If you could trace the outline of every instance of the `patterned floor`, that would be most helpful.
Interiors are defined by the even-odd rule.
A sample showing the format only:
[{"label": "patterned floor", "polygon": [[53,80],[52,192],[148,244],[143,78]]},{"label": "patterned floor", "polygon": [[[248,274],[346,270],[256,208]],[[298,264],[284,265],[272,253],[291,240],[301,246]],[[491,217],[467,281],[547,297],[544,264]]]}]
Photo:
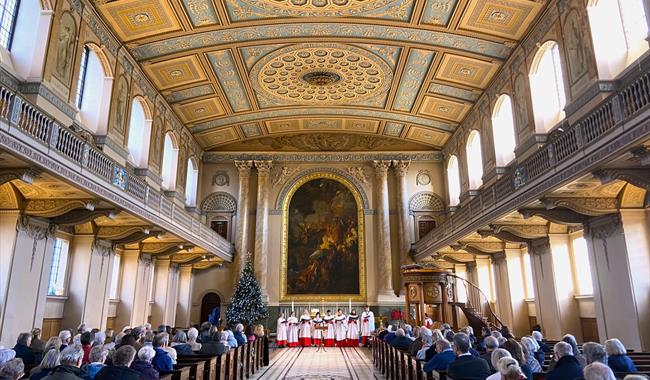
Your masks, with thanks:
[{"label": "patterned floor", "polygon": [[316,380],[362,380],[385,379],[382,375],[376,372],[373,365],[370,349],[364,348],[329,348],[325,351],[317,351],[317,348],[309,347],[307,348],[287,348],[274,350],[271,356],[270,365],[257,374],[256,379]]}]

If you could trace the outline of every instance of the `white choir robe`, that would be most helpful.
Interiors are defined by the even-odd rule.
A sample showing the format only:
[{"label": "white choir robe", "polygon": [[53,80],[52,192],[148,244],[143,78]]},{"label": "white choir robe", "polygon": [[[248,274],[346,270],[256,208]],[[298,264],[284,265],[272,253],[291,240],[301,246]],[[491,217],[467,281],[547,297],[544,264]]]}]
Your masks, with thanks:
[{"label": "white choir robe", "polygon": [[361,315],[361,325],[362,345],[365,346],[368,344],[368,339],[373,335],[375,330],[375,326],[374,313],[371,311],[364,311]]},{"label": "white choir robe", "polygon": [[311,318],[307,315],[302,315],[300,319],[299,332],[299,336],[300,346],[307,347],[311,346]]},{"label": "white choir robe", "polygon": [[[323,330],[318,329],[314,328],[312,335],[312,342],[315,346],[319,346],[322,344],[323,334]],[[321,318],[315,318],[313,321],[314,327],[323,326],[323,319]]]},{"label": "white choir robe", "polygon": [[287,320],[284,318],[278,318],[277,324],[276,343],[278,347],[285,347],[287,344]]},{"label": "white choir robe", "polygon": [[359,319],[358,315],[351,315],[348,317],[347,332],[346,336],[347,340],[347,347],[358,347],[359,339]]},{"label": "white choir robe", "polygon": [[334,347],[335,343],[335,340],[336,336],[335,331],[334,316],[325,316],[324,318],[324,322],[325,322],[328,328],[326,332],[325,333],[325,347]]},{"label": "white choir robe", "polygon": [[298,332],[299,328],[298,319],[295,317],[289,317],[287,321],[288,323],[288,330],[287,337],[288,347],[297,347],[299,342],[298,337]]},{"label": "white choir robe", "polygon": [[432,319],[428,317],[426,317],[424,321],[425,323],[425,327],[429,328],[430,330],[433,325],[433,323],[434,323]]},{"label": "white choir robe", "polygon": [[334,318],[335,323],[335,334],[336,346],[341,347],[345,347],[347,342],[347,328],[346,323],[347,325],[346,316],[342,315]]}]

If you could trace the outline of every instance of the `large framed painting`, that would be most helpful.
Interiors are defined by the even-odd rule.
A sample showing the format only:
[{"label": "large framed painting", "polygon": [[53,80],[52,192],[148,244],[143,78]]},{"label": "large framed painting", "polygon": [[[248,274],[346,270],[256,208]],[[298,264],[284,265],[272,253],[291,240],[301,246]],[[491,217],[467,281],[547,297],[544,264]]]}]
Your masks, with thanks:
[{"label": "large framed painting", "polygon": [[364,226],[363,202],[361,196],[355,186],[344,177],[330,172],[309,174],[299,179],[291,188],[287,194],[283,206],[283,230],[281,276],[281,301],[365,301],[366,293]]}]

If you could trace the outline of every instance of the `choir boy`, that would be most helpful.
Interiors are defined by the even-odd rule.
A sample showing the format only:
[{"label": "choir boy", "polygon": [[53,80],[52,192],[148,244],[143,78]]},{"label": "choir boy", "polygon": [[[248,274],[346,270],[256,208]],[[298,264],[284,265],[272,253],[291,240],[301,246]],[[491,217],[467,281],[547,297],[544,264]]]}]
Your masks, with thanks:
[{"label": "choir boy", "polygon": [[369,341],[370,337],[374,334],[375,328],[375,324],[374,315],[367,304],[362,312],[361,319],[361,326],[362,344],[365,348],[370,344]]},{"label": "choir boy", "polygon": [[287,320],[285,317],[285,313],[281,312],[277,321],[277,338],[276,336],[277,347],[285,347],[287,344]]},{"label": "choir boy", "polygon": [[354,309],[353,309],[348,317],[347,333],[346,338],[347,336],[347,347],[358,347],[359,341],[359,317]]},{"label": "choir boy", "polygon": [[311,346],[311,318],[307,309],[305,309],[303,314],[300,319],[300,330],[299,334],[300,338],[300,346],[307,347]]},{"label": "choir boy", "polygon": [[288,343],[288,347],[298,347],[299,342],[298,338],[299,324],[298,320],[295,316],[295,313],[292,311],[287,321],[288,327],[287,339]]},{"label": "choir boy", "polygon": [[336,330],[334,322],[335,317],[331,315],[331,311],[327,309],[326,315],[323,319],[328,328],[324,335],[325,341],[325,347],[335,347],[335,339],[336,335],[335,334]]},{"label": "choir boy", "polygon": [[314,328],[312,336],[312,341],[313,345],[317,346],[321,346],[323,337],[323,330],[318,329],[315,327],[318,327],[323,326],[323,322],[324,322],[323,318],[321,318],[320,312],[317,312],[315,317],[312,322],[315,328]]},{"label": "choir boy", "polygon": [[338,309],[336,317],[334,318],[335,326],[335,331],[336,347],[346,347],[347,338],[346,331],[347,333],[346,322],[347,317],[343,314],[341,309]]}]

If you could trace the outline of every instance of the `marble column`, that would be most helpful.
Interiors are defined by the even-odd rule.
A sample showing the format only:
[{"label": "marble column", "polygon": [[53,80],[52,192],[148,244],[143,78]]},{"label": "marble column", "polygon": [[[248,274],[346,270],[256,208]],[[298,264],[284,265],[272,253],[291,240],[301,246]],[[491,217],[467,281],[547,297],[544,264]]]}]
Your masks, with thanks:
[{"label": "marble column", "polygon": [[118,306],[116,325],[117,327],[140,325],[147,322],[148,317],[149,293],[148,295],[149,286],[153,272],[153,263],[150,255],[141,255],[139,250],[124,250],[121,257],[122,274],[120,292],[120,302]]},{"label": "marble column", "polygon": [[377,216],[377,238],[378,264],[379,264],[377,281],[378,297],[380,301],[383,298],[394,298],[394,294],[392,274],[392,264],[389,219],[389,208],[387,174],[391,161],[373,161],[376,172],[376,182],[377,204],[376,208]]},{"label": "marble column", "polygon": [[594,294],[594,299],[600,341],[615,337],[620,339],[626,347],[636,350],[650,350],[650,276],[650,213],[646,210],[621,210],[620,213],[591,218],[585,230],[585,237],[588,247]]},{"label": "marble column", "polygon": [[70,244],[70,255],[69,264],[70,272],[68,286],[68,299],[65,304],[63,325],[75,326],[81,323],[102,329],[105,327],[109,307],[108,303],[111,279],[115,254],[110,241],[97,239],[92,235],[75,235]]},{"label": "marble column", "polygon": [[179,269],[178,264],[171,263],[169,259],[155,259],[155,280],[154,301],[151,312],[151,323],[155,326],[162,324],[175,326],[175,319],[177,303]]},{"label": "marble column", "polygon": [[528,312],[525,300],[525,293],[524,288],[520,285],[524,283],[522,261],[522,257],[521,249],[517,248],[506,248],[504,252],[493,256],[495,260],[495,283],[497,295],[497,306],[498,314],[504,323],[508,325],[513,333],[518,336],[529,334]]},{"label": "marble column", "polygon": [[248,252],[249,234],[249,192],[250,174],[253,163],[252,161],[234,161],[239,173],[239,184],[237,202],[237,220],[235,246],[236,250],[233,262],[233,282],[237,282],[245,264],[246,256]]},{"label": "marble column", "polygon": [[393,166],[395,170],[397,193],[397,216],[399,239],[399,245],[400,265],[404,265],[414,263],[409,253],[411,248],[413,230],[410,225],[408,198],[407,182],[406,178],[410,164],[410,160],[393,160]]},{"label": "marble column", "polygon": [[181,326],[189,326],[191,321],[190,318],[191,314],[192,296],[193,282],[192,265],[182,266],[181,265],[180,270],[178,292],[178,306],[176,312],[176,325]]},{"label": "marble column", "polygon": [[258,184],[256,218],[255,247],[254,257],[255,271],[263,297],[268,300],[267,283],[267,274],[268,270],[267,266],[268,256],[269,202],[270,176],[270,172],[272,165],[272,161],[255,161],[255,166],[258,172]]}]

